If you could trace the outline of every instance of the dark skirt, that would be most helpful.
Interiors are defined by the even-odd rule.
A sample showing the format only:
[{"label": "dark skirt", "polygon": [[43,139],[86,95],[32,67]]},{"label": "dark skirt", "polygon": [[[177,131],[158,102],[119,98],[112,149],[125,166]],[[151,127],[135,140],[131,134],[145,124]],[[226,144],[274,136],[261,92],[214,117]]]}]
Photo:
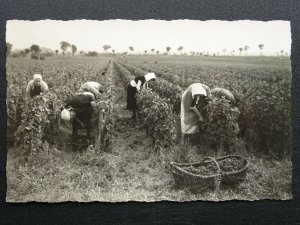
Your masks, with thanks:
[{"label": "dark skirt", "polygon": [[128,83],[127,90],[127,109],[130,110],[137,110],[136,93],[137,92],[136,87],[133,87],[129,84]]}]

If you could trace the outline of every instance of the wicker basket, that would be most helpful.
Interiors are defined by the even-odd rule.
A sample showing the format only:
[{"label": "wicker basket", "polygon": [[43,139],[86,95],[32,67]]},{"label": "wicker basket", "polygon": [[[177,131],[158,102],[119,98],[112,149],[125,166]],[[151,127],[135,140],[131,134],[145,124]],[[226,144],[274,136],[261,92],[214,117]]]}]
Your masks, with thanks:
[{"label": "wicker basket", "polygon": [[[233,155],[229,156],[222,157],[215,159],[210,157],[206,158],[201,162],[192,163],[180,164],[173,162],[171,162],[171,171],[175,181],[176,186],[185,187],[192,190],[202,191],[206,190],[210,188],[214,188],[219,189],[219,186],[223,184],[237,184],[245,180],[248,166],[248,161],[240,156]],[[207,175],[203,174],[196,174],[187,170],[187,167],[197,168],[204,167],[209,167],[207,166],[214,167],[214,171],[210,174]],[[221,164],[223,164],[230,160],[230,159],[234,159],[239,161],[242,167],[233,171],[226,171],[226,168]]]},{"label": "wicker basket", "polygon": [[210,188],[218,188],[218,180],[219,182],[221,176],[221,172],[219,167],[216,161],[212,158],[210,158],[215,165],[218,170],[218,172],[214,174],[210,175],[200,175],[192,173],[186,170],[185,167],[195,167],[195,168],[203,166],[206,164],[205,159],[203,162],[197,163],[192,163],[180,164],[173,162],[169,163],[171,164],[171,169],[175,182],[176,185],[180,187],[185,187],[195,191],[202,191],[206,190]]},{"label": "wicker basket", "polygon": [[[248,168],[249,165],[248,160],[240,156],[234,155],[230,155],[232,156],[227,156],[221,157],[217,159],[216,160],[220,166],[222,173],[222,184],[238,184],[242,182],[246,179],[246,176]],[[221,163],[229,159],[235,159],[239,161],[241,163],[241,167],[233,171],[224,171],[224,167],[222,167]]]}]

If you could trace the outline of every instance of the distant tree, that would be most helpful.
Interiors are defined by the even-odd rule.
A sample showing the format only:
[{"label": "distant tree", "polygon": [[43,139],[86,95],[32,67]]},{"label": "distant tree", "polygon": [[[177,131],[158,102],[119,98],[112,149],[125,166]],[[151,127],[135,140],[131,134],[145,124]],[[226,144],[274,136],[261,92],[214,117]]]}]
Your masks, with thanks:
[{"label": "distant tree", "polygon": [[24,51],[26,55],[26,56],[30,53],[30,49],[26,48]]},{"label": "distant tree", "polygon": [[112,53],[115,53],[115,49],[114,50],[113,48]]},{"label": "distant tree", "polygon": [[250,47],[246,45],[244,47],[244,51],[246,55],[248,54],[246,54],[248,50]]},{"label": "distant tree", "polygon": [[161,51],[156,51],[157,56],[160,52]]},{"label": "distant tree", "polygon": [[132,53],[134,51],[134,47],[130,46],[129,49]]},{"label": "distant tree", "polygon": [[171,49],[172,48],[168,46],[167,48],[166,46],[167,54],[168,54]]},{"label": "distant tree", "polygon": [[77,51],[77,49],[76,45],[72,44],[71,47],[73,56]]},{"label": "distant tree", "polygon": [[151,49],[152,55],[154,53],[155,49],[153,48]]},{"label": "distant tree", "polygon": [[243,48],[239,48],[239,52],[240,56],[243,50]]},{"label": "distant tree", "polygon": [[61,43],[60,41],[60,46],[62,50],[63,54],[64,56],[65,54],[65,53],[70,46],[71,46],[68,42],[64,41],[62,41]]},{"label": "distant tree", "polygon": [[178,51],[180,52],[180,55],[182,50],[183,50],[183,46],[179,46],[181,47],[178,47]]},{"label": "distant tree", "polygon": [[260,50],[260,54],[262,57],[262,51],[264,47],[264,45],[263,44],[259,44],[258,46]]},{"label": "distant tree", "polygon": [[102,46],[105,52],[106,53],[109,48],[110,50],[111,46],[107,44]]},{"label": "distant tree", "polygon": [[30,50],[33,54],[38,55],[41,50],[39,46],[40,45],[33,44],[30,48]]},{"label": "distant tree", "polygon": [[6,43],[6,56],[10,56],[11,54],[13,45],[11,43],[7,42]]},{"label": "distant tree", "polygon": [[284,50],[279,51],[281,52],[281,56],[285,55],[284,54]]},{"label": "distant tree", "polygon": [[82,50],[78,53],[80,54],[84,54],[84,51]]},{"label": "distant tree", "polygon": [[143,51],[146,53],[144,54],[147,54],[147,50]]},{"label": "distant tree", "polygon": [[56,55],[58,55],[58,50],[55,50]]}]

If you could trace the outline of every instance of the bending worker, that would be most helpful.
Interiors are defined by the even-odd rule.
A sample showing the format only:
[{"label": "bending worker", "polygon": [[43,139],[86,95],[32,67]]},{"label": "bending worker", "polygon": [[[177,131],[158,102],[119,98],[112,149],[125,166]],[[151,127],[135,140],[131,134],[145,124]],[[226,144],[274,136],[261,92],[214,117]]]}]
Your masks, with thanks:
[{"label": "bending worker", "polygon": [[128,110],[132,110],[133,112],[132,118],[136,121],[137,119],[136,113],[137,111],[136,92],[140,91],[140,89],[144,87],[148,87],[148,82],[155,81],[156,79],[155,73],[149,73],[143,76],[139,76],[132,80],[130,82],[127,87],[127,108]]},{"label": "bending worker", "polygon": [[31,80],[28,84],[26,88],[26,92],[32,99],[35,96],[39,95],[48,91],[48,87],[47,83],[42,80],[42,78],[41,74],[34,74],[33,76],[33,80]]},{"label": "bending worker", "polygon": [[234,104],[236,103],[236,100],[233,94],[229,90],[222,88],[216,87],[218,88],[215,88],[211,89],[211,94],[218,98],[222,98],[223,97],[231,103]]},{"label": "bending worker", "polygon": [[239,115],[240,113],[239,109],[237,108],[239,101],[240,100],[236,98],[233,93],[228,90],[223,88],[217,88],[219,87],[211,89],[211,91],[212,95],[218,98],[222,98],[223,97],[228,101],[230,102],[232,108],[230,109],[234,112],[238,114],[235,115]]},{"label": "bending worker", "polygon": [[210,96],[210,91],[209,87],[203,84],[199,83],[192,83],[186,90],[183,94],[181,100],[181,117],[180,115],[181,123],[181,130],[182,134],[181,139],[181,144],[183,144],[185,137],[185,135],[194,134],[198,132],[199,130],[199,122],[203,122],[203,117],[197,108],[197,105],[203,102],[207,101]]},{"label": "bending worker", "polygon": [[102,84],[99,83],[94,81],[90,81],[88,82],[87,82],[81,85],[80,89],[79,89],[78,93],[88,92],[92,93],[95,97],[95,99],[98,99],[101,95],[103,92],[102,88],[101,90]]},{"label": "bending worker", "polygon": [[95,98],[93,94],[89,92],[84,92],[74,96],[72,99],[67,102],[65,108],[61,113],[61,118],[66,121],[68,121],[72,120],[72,128],[73,126],[72,137],[73,149],[75,150],[76,146],[74,144],[76,141],[78,137],[78,130],[83,129],[81,128],[86,128],[87,132],[87,138],[89,145],[91,142],[91,120],[93,108],[95,105]]}]

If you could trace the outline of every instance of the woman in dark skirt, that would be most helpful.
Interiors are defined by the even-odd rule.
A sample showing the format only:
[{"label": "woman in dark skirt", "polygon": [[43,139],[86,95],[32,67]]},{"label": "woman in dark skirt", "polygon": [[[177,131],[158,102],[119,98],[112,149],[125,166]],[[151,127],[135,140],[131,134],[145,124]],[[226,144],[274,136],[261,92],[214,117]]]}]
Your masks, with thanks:
[{"label": "woman in dark skirt", "polygon": [[96,103],[94,102],[95,100],[95,96],[90,92],[84,92],[74,96],[71,100],[67,101],[65,108],[61,113],[61,119],[68,121],[72,120],[72,136],[73,148],[75,151],[76,147],[74,143],[77,141],[78,137],[78,131],[83,128],[86,128],[87,134],[87,140],[90,145],[91,143],[91,129],[92,127],[91,120],[93,109]]},{"label": "woman in dark skirt", "polygon": [[154,73],[149,73],[144,76],[141,76],[137,77],[131,81],[130,82],[127,87],[127,108],[128,110],[132,110],[133,112],[132,118],[136,121],[137,119],[136,113],[137,111],[136,92],[141,90],[140,89],[143,87],[147,87],[148,83],[148,82],[153,81],[157,78],[156,77]]}]

